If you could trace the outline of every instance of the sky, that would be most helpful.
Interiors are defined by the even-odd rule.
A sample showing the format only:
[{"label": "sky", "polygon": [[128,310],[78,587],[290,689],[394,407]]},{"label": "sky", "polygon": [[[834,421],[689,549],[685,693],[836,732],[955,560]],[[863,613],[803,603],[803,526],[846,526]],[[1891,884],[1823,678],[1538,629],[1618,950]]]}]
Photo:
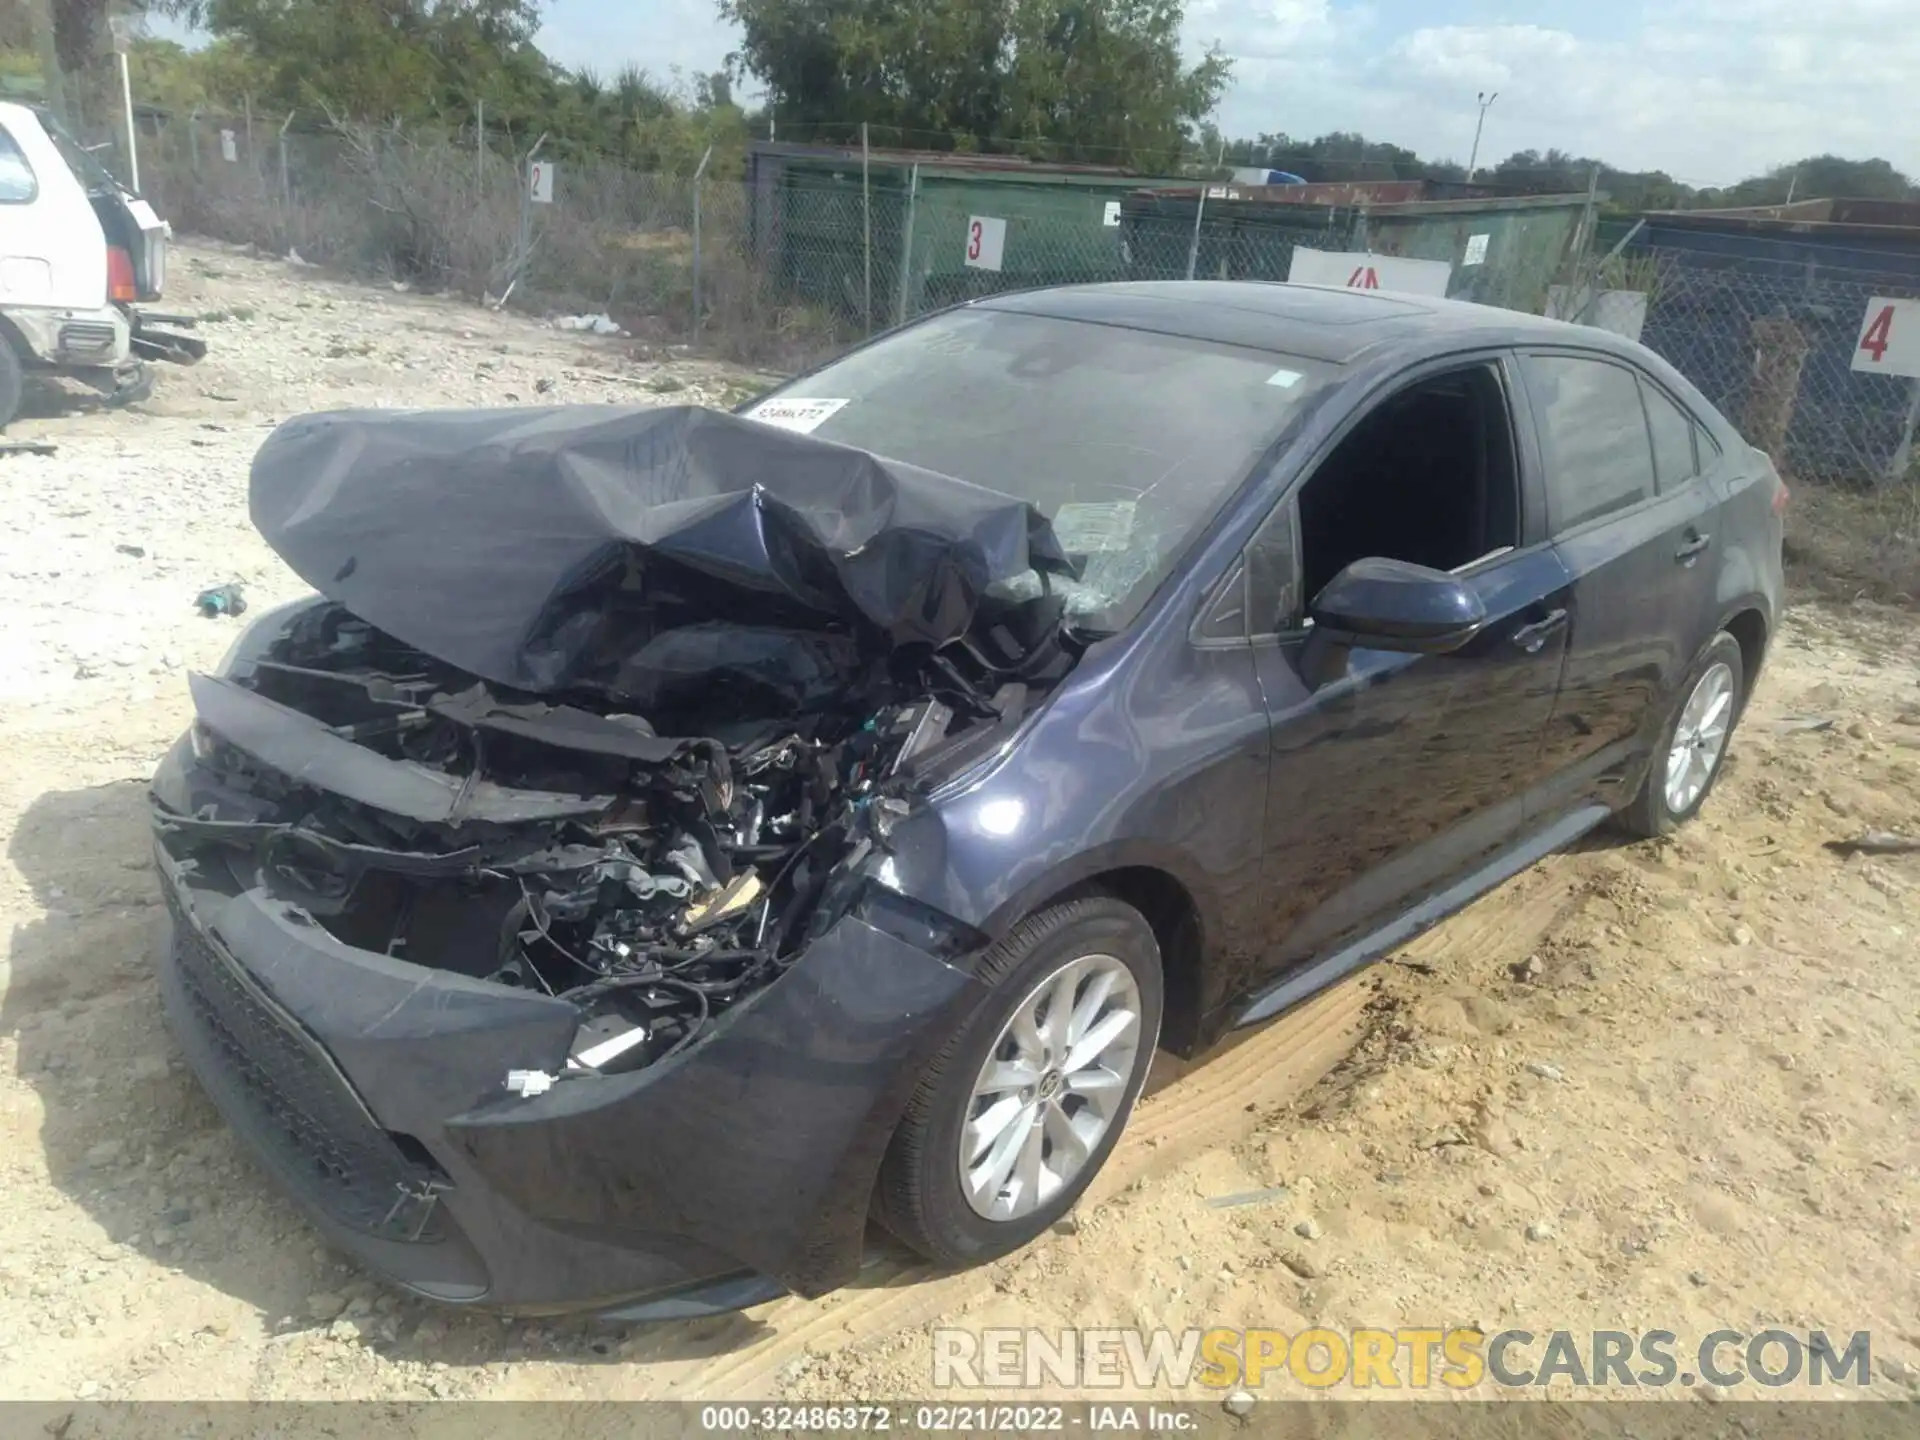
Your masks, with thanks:
[{"label": "sky", "polygon": [[[1807,154],[1881,155],[1909,174],[1920,174],[1920,131],[1908,98],[1920,83],[1920,36],[1915,0],[1186,0],[1185,44],[1196,55],[1214,43],[1235,60],[1233,82],[1215,120],[1230,137],[1277,131],[1308,138],[1331,131],[1357,131],[1433,158],[1469,159],[1480,92],[1498,92],[1486,116],[1480,159],[1487,164],[1520,149],[1561,149],[1632,169],[1659,169],[1694,185],[1722,185]],[[547,0],[540,46],[560,62],[610,72],[630,61],[658,76],[716,70],[737,41],[709,0]]]}]

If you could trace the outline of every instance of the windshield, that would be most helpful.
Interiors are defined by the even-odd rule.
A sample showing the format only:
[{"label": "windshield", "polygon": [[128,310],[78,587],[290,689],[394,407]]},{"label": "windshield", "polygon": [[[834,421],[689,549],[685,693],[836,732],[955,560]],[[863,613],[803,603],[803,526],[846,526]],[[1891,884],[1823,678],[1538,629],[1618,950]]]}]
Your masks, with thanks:
[{"label": "windshield", "polygon": [[1326,373],[1326,366],[1275,354],[1091,323],[987,309],[966,309],[942,315],[843,358],[748,410],[750,416],[944,473],[1027,501],[1050,518],[1063,545],[1084,566],[1080,582],[1061,582],[1070,612],[1089,628],[1119,630],[1138,613],[1187,547]]}]

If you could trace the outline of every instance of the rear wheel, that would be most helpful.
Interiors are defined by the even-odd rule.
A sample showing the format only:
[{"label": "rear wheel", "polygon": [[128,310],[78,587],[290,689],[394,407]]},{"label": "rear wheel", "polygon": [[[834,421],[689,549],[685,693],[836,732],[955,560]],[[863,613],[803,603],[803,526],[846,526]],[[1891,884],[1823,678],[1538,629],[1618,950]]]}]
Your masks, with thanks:
[{"label": "rear wheel", "polygon": [[1739,644],[1731,635],[1720,631],[1696,661],[1679,692],[1679,699],[1661,732],[1641,790],[1617,818],[1622,828],[1633,834],[1649,838],[1665,834],[1692,818],[1704,803],[1720,771],[1744,697],[1744,660]]},{"label": "rear wheel", "polygon": [[1151,1064],[1161,1019],[1163,986],[1159,951],[1150,927],[1135,909],[1115,899],[1094,896],[1036,912],[982,958],[980,973],[994,988],[929,1066],[888,1149],[875,1195],[875,1215],[896,1237],[938,1264],[965,1265],[992,1260],[1025,1244],[1067,1213],[1104,1164],[1128,1120]]},{"label": "rear wheel", "polygon": [[0,333],[0,431],[4,429],[17,415],[22,399],[24,384],[24,372],[19,358],[4,333]]}]

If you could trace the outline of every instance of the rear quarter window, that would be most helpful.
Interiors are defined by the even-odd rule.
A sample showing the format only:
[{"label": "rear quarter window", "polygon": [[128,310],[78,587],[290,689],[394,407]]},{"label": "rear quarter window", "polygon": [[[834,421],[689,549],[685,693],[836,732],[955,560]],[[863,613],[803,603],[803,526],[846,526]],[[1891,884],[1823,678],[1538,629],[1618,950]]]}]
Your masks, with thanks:
[{"label": "rear quarter window", "polygon": [[1643,381],[1642,386],[1660,490],[1664,493],[1671,493],[1699,473],[1700,466],[1696,453],[1696,424],[1659,390]]},{"label": "rear quarter window", "polygon": [[0,204],[20,204],[32,202],[37,197],[37,181],[30,165],[14,139],[4,126],[0,126]]}]

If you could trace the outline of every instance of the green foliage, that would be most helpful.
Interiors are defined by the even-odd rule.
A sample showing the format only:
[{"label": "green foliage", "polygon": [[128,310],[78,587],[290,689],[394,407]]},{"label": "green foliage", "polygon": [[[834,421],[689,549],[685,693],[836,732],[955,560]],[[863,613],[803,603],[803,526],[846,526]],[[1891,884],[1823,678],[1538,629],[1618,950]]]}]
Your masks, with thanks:
[{"label": "green foliage", "polygon": [[1215,52],[1188,66],[1180,53],[1181,0],[979,0],[962,4],[927,4],[922,0],[718,0],[722,17],[741,26],[744,41],[735,64],[767,87],[771,117],[823,138],[837,129],[850,136],[863,119],[927,148],[1016,151],[1062,159],[1123,160],[1144,168],[1167,168],[1177,160],[1190,129],[1212,110],[1226,85],[1230,62]]},{"label": "green foliage", "polygon": [[712,174],[737,172],[747,127],[724,76],[703,77],[693,86],[658,80],[633,64],[608,77],[589,70],[570,72],[547,59],[531,42],[538,22],[537,0],[205,0],[194,15],[214,32],[213,43],[193,52],[166,41],[140,41],[131,54],[135,92],[145,102],[176,111],[200,108],[234,114],[247,105],[261,117],[300,112],[303,130],[332,121],[463,130],[482,118],[494,147],[520,154],[544,133],[544,153],[558,160],[610,157],[638,169],[687,173],[713,144]]},{"label": "green foliage", "polygon": [[[1724,189],[1696,189],[1661,171],[1626,171],[1590,157],[1552,149],[1518,151],[1476,173],[1476,182],[1511,191],[1536,194],[1585,192],[1598,170],[1598,189],[1606,196],[1605,211],[1620,214],[1709,206],[1723,207],[1781,204],[1791,191],[1797,199],[1838,198],[1920,199],[1915,183],[1884,159],[1856,161],[1825,154],[1782,166]],[[1465,170],[1455,163],[1429,161],[1402,147],[1368,140],[1357,134],[1336,132],[1306,142],[1279,133],[1225,142],[1223,150],[1208,148],[1213,136],[1202,134],[1202,147],[1207,163],[1223,152],[1226,166],[1264,167],[1294,172],[1311,181],[1411,179],[1465,180]]]},{"label": "green foliage", "polygon": [[1790,195],[1797,200],[1834,197],[1892,200],[1920,200],[1920,186],[1886,160],[1877,158],[1860,161],[1824,154],[1783,165],[1722,190],[1705,192],[1703,201],[1720,207],[1784,204]]},{"label": "green foliage", "polygon": [[1234,167],[1261,167],[1295,173],[1310,181],[1435,179],[1464,180],[1465,168],[1450,162],[1427,162],[1411,151],[1389,143],[1370,141],[1355,132],[1333,132],[1311,140],[1294,139],[1284,134],[1263,134],[1252,140],[1227,141],[1224,164]]},{"label": "green foliage", "polygon": [[421,117],[469,111],[473,102],[484,98],[507,106],[526,99],[552,68],[531,42],[539,21],[535,0],[208,0],[207,22],[215,36],[237,40],[258,64],[266,87],[254,102],[274,110],[320,109],[355,118]]}]

